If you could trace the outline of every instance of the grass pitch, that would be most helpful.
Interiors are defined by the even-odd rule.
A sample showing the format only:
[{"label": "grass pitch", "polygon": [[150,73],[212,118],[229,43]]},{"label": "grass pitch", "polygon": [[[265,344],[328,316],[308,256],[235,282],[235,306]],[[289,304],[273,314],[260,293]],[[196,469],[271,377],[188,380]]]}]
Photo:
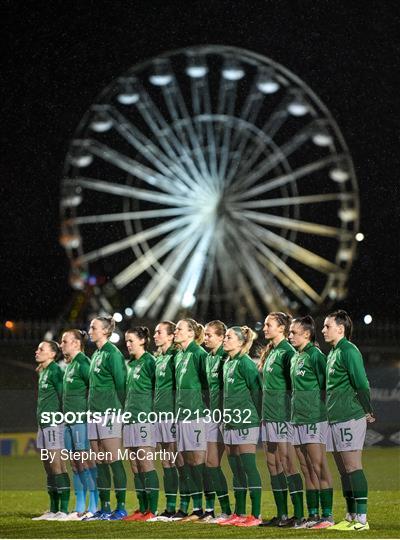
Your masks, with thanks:
[{"label": "grass pitch", "polygon": [[[35,457],[23,458],[3,457],[0,462],[1,482],[0,503],[0,534],[2,538],[267,538],[350,538],[358,534],[365,538],[399,538],[400,526],[399,508],[400,498],[400,453],[398,448],[372,448],[364,452],[364,465],[369,483],[369,522],[371,530],[358,533],[325,530],[321,531],[253,528],[222,527],[211,525],[169,523],[77,522],[34,522],[30,519],[48,509],[48,497],[45,491],[45,477],[40,459]],[[269,483],[269,479],[262,453],[258,452],[258,463],[263,483],[262,515],[265,519],[273,516],[274,505]],[[335,480],[334,513],[338,521],[344,516],[344,502],[341,494],[339,478],[333,463],[330,466]],[[128,486],[127,507],[129,511],[137,507],[133,491],[132,476],[127,469],[128,477]],[[225,456],[223,464],[230,486],[231,477]],[[161,490],[159,508],[164,509],[164,496]],[[73,508],[74,498],[72,493],[70,507]]]}]

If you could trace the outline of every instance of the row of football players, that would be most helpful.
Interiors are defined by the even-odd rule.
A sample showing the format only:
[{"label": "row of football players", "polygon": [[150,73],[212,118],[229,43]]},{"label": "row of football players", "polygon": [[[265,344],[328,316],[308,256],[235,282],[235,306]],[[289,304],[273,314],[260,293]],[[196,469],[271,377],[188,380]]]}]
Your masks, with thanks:
[{"label": "row of football players", "polygon": [[[135,327],[125,333],[126,344],[130,357],[127,370],[122,353],[108,340],[116,326],[112,318],[98,317],[90,323],[89,335],[97,348],[90,361],[84,354],[85,332],[71,329],[62,335],[61,349],[68,362],[64,375],[57,364],[58,344],[43,340],[36,353],[39,370],[38,419],[45,412],[98,412],[102,414],[102,423],[76,423],[56,427],[39,424],[38,447],[53,450],[53,463],[45,462],[51,503],[50,511],[37,519],[63,519],[149,521],[191,521],[240,526],[267,526],[354,529],[367,529],[367,482],[360,462],[367,422],[374,421],[369,395],[369,386],[360,352],[350,340],[353,322],[343,310],[327,315],[321,333],[332,348],[327,359],[315,344],[315,323],[309,316],[292,320],[289,315],[279,312],[270,313],[265,319],[264,334],[268,343],[256,364],[249,355],[255,335],[251,328],[236,326],[227,329],[221,321],[211,321],[204,327],[188,317],[175,323],[164,321],[157,325],[154,335],[157,354],[149,354],[150,332],[146,327]],[[93,450],[106,452],[106,458],[95,463],[77,459],[72,463],[77,504],[75,511],[68,515],[69,479],[60,451],[65,447],[79,452],[88,448],[88,439]],[[263,443],[277,515],[266,521],[261,520],[261,479],[256,462],[256,447],[260,437]],[[335,526],[332,514],[332,481],[326,458],[326,450],[332,451],[340,474],[347,510],[346,518]],[[142,458],[130,459],[139,509],[129,516],[125,510],[126,476],[121,457],[121,445],[133,451],[142,450]],[[157,443],[170,457],[162,462],[167,509],[158,515],[159,482],[153,459]],[[221,460],[225,450],[232,474],[235,508],[231,510],[226,479],[221,468]],[[106,410],[114,408],[130,412],[130,423],[123,425],[105,417]],[[175,421],[143,421],[149,413],[175,413]],[[305,480],[308,517],[303,516],[303,481],[296,464],[296,454]],[[113,512],[110,505],[111,473],[113,477],[117,506]],[[287,499],[288,491],[294,508],[293,517],[289,518]],[[86,487],[91,493],[88,512],[83,496]],[[221,515],[214,516],[215,496],[221,505]],[[246,515],[246,493],[251,499],[251,513]],[[96,487],[100,496],[101,508],[96,510]],[[194,510],[188,513],[191,498]],[[178,490],[181,503],[176,507]]]}]

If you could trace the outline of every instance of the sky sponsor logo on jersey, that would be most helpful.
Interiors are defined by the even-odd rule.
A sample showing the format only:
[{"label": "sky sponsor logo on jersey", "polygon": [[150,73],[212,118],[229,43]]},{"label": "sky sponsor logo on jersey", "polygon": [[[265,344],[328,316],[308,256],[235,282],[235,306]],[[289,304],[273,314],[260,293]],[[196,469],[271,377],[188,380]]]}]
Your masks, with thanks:
[{"label": "sky sponsor logo on jersey", "polygon": [[140,378],[140,373],[142,366],[143,365],[138,365],[140,366],[135,366],[133,374],[133,378],[137,380],[138,379]]},{"label": "sky sponsor logo on jersey", "polygon": [[304,376],[307,370],[301,369],[304,365],[304,360],[302,360],[297,364],[296,369],[296,375],[299,376]]}]

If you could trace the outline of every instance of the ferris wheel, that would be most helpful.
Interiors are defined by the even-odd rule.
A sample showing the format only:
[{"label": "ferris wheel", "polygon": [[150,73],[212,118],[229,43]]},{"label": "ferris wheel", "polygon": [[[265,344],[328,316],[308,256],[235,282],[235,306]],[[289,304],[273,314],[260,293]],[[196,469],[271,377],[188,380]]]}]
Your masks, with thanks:
[{"label": "ferris wheel", "polygon": [[201,319],[213,315],[229,320],[260,319],[268,310],[314,310],[326,300],[345,297],[347,279],[355,253],[355,237],[359,224],[358,188],[351,157],[335,120],[313,91],[293,73],[270,59],[250,51],[226,46],[198,46],[166,53],[135,66],[104,89],[82,119],[69,146],[62,183],[61,208],[61,241],[71,261],[70,283],[77,290],[92,286],[94,307],[109,311],[127,308],[139,317],[172,319],[187,311]]}]

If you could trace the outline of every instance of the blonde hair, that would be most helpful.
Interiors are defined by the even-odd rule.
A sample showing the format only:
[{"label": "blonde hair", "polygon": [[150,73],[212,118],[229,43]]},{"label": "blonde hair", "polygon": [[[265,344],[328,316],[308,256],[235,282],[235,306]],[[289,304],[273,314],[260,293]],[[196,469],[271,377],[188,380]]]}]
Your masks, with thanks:
[{"label": "blonde hair", "polygon": [[94,319],[100,321],[104,330],[106,330],[107,334],[107,338],[109,338],[115,330],[116,324],[115,320],[110,316],[97,316],[99,317],[94,317]]},{"label": "blonde hair", "polygon": [[205,326],[205,328],[210,327],[214,328],[215,329],[215,333],[219,336],[225,336],[227,329],[226,325],[221,321],[219,320],[215,320],[208,322]]},{"label": "blonde hair", "polygon": [[239,340],[243,342],[243,345],[240,350],[241,355],[247,354],[250,350],[253,344],[254,339],[256,338],[256,334],[252,329],[247,326],[235,326],[230,328],[237,336]]},{"label": "blonde hair", "polygon": [[203,324],[198,323],[193,319],[189,318],[180,319],[185,322],[186,322],[188,326],[194,333],[194,340],[199,346],[203,343],[205,335],[204,328]]}]

